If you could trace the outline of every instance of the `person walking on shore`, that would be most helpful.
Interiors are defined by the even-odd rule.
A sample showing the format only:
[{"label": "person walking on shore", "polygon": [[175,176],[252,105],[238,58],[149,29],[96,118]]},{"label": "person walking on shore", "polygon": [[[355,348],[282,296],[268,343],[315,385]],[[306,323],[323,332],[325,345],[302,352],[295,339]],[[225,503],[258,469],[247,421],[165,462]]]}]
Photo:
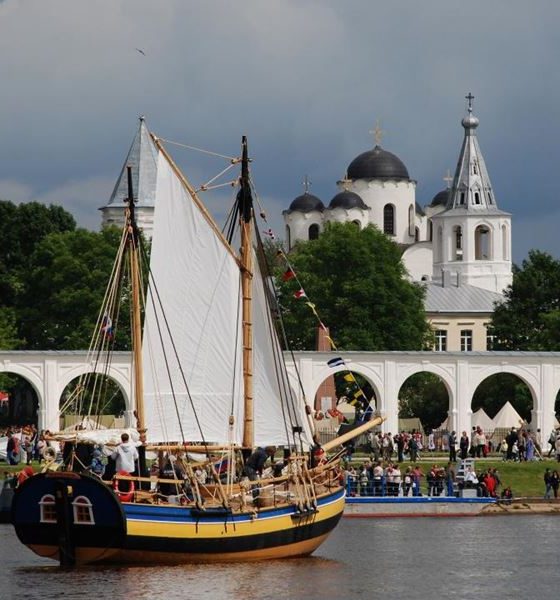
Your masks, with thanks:
[{"label": "person walking on shore", "polygon": [[554,494],[554,498],[557,499],[558,497],[558,491],[560,483],[560,475],[558,471],[554,470],[551,475],[550,478],[551,486]]},{"label": "person walking on shore", "polygon": [[551,473],[549,468],[548,467],[545,471],[545,472],[543,477],[545,485],[545,490],[544,499],[551,499],[552,487]]},{"label": "person walking on shore", "polygon": [[449,436],[448,442],[449,448],[449,461],[452,462],[457,462],[456,447],[457,440],[456,436],[456,432],[453,430]]}]

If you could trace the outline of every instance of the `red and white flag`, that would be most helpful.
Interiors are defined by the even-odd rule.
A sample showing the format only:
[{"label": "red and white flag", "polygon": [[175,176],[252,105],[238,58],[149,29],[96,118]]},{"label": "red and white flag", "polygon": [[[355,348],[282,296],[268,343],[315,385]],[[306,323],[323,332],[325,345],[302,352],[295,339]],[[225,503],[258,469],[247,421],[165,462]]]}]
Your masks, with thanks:
[{"label": "red and white flag", "polygon": [[300,299],[298,298],[306,297],[306,294],[303,288],[294,293],[294,297]]}]

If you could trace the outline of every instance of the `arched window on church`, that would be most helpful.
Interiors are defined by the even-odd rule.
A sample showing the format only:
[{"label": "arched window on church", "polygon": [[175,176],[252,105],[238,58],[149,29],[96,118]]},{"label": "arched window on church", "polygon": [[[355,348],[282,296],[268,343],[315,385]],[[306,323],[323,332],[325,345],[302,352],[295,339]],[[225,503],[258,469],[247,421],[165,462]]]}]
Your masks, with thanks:
[{"label": "arched window on church", "polygon": [[463,260],[463,235],[461,226],[455,226],[453,230],[455,243],[454,244],[454,260],[459,261]]},{"label": "arched window on church", "polygon": [[474,201],[476,205],[480,205],[481,203],[480,197],[480,193],[477,191],[475,191],[474,194]]},{"label": "arched window on church", "polygon": [[485,225],[479,225],[475,230],[475,260],[489,260],[491,257],[491,240],[490,229]]},{"label": "arched window on church", "polygon": [[411,237],[415,235],[415,209],[413,204],[412,203],[409,207],[409,212],[408,216],[409,220],[409,234]]},{"label": "arched window on church", "polygon": [[510,260],[509,251],[509,232],[507,227],[504,223],[502,226],[502,256],[503,260]]},{"label": "arched window on church", "polygon": [[319,235],[319,225],[317,224],[313,224],[309,227],[308,234],[308,239],[310,240],[314,240],[318,239]]},{"label": "arched window on church", "polygon": [[286,225],[286,241],[288,250],[290,250],[292,246],[291,239],[291,233],[290,226],[288,225]]},{"label": "arched window on church", "polygon": [[430,219],[429,224],[429,241],[433,241],[433,223]]},{"label": "arched window on church", "polygon": [[414,236],[415,242],[419,242],[420,238],[420,231],[418,227],[415,227],[414,234]]},{"label": "arched window on church", "polygon": [[393,205],[389,204],[384,206],[383,213],[383,230],[385,234],[390,235],[395,235],[395,209]]},{"label": "arched window on church", "polygon": [[443,231],[441,225],[439,228],[438,226],[437,237],[437,247],[436,245],[437,251],[436,256],[439,263],[443,262]]}]

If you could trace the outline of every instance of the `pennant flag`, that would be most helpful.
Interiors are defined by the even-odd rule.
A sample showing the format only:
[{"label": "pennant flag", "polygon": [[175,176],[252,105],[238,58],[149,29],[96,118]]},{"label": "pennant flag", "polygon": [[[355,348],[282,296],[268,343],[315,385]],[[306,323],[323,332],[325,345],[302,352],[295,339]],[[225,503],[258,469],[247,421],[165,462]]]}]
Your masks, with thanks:
[{"label": "pennant flag", "polygon": [[333,368],[338,366],[345,365],[345,364],[344,360],[340,357],[335,357],[337,358],[330,359],[327,363],[329,367]]},{"label": "pennant flag", "polygon": [[306,294],[303,288],[294,293],[294,297],[300,299],[298,298],[306,297]]},{"label": "pennant flag", "polygon": [[355,380],[355,379],[352,373],[347,373],[349,374],[344,375],[344,380],[350,382],[354,382]]},{"label": "pennant flag", "polygon": [[288,281],[294,278],[295,276],[295,274],[291,268],[288,268],[284,273],[282,277],[283,281]]},{"label": "pennant flag", "polygon": [[112,322],[111,318],[107,315],[104,315],[101,326],[101,331],[104,335],[106,337],[110,340],[113,336],[113,331]]}]

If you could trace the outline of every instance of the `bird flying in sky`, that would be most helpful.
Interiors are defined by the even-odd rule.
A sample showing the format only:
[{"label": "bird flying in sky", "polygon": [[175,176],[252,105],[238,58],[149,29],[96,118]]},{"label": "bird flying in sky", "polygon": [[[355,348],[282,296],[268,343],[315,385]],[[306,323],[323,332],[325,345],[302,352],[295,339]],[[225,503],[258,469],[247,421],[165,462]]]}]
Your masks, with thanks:
[{"label": "bird flying in sky", "polygon": [[146,56],[145,52],[142,49],[136,48],[137,52],[141,53],[142,55]]}]

